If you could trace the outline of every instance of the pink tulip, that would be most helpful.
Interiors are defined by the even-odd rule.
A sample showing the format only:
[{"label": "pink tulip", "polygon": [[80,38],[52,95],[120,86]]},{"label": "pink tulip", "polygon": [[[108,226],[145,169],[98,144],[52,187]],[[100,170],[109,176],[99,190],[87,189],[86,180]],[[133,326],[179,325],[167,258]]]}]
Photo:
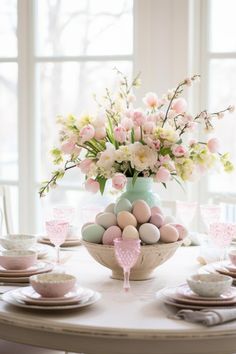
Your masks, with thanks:
[{"label": "pink tulip", "polygon": [[75,149],[75,143],[74,143],[70,141],[66,142],[65,142],[61,145],[61,149],[64,154],[72,154],[74,149]]},{"label": "pink tulip", "polygon": [[153,121],[146,121],[143,126],[143,131],[147,134],[152,134],[153,131],[155,127],[155,125]]},{"label": "pink tulip", "polygon": [[94,162],[90,159],[86,159],[82,161],[81,161],[78,167],[79,167],[82,173],[87,174],[89,173],[91,166],[93,163]]},{"label": "pink tulip", "polygon": [[187,108],[187,103],[185,99],[183,98],[179,98],[174,100],[171,108],[177,113],[179,114],[185,112]]},{"label": "pink tulip", "polygon": [[169,170],[168,170],[164,167],[160,167],[157,172],[155,178],[155,179],[157,182],[161,182],[165,183],[170,180],[171,175],[170,174]]},{"label": "pink tulip", "polygon": [[117,175],[116,173],[112,179],[112,184],[113,188],[117,189],[118,190],[122,190],[125,186],[127,182],[127,179],[125,175],[121,173],[117,173]]},{"label": "pink tulip", "polygon": [[133,126],[133,122],[132,119],[128,118],[123,118],[121,121],[121,126],[127,131],[131,130]]},{"label": "pink tulip", "polygon": [[143,112],[139,111],[140,110],[135,110],[133,113],[132,117],[133,121],[136,126],[142,126],[146,120],[146,117]]},{"label": "pink tulip", "polygon": [[85,185],[85,189],[90,192],[93,193],[97,193],[99,191],[100,187],[99,183],[95,180],[91,178],[90,178],[86,180]]},{"label": "pink tulip", "polygon": [[116,127],[114,129],[114,136],[116,140],[117,141],[121,143],[125,142],[126,140],[126,131],[124,127],[120,126]]},{"label": "pink tulip", "polygon": [[185,147],[181,145],[177,145],[179,146],[174,146],[172,149],[172,151],[174,155],[174,156],[178,157],[183,156],[187,153],[187,151]]},{"label": "pink tulip", "polygon": [[148,107],[153,108],[157,107],[158,105],[158,98],[156,94],[152,92],[148,92],[150,93],[147,93],[143,99],[143,101]]},{"label": "pink tulip", "polygon": [[106,131],[105,127],[99,127],[101,128],[97,128],[95,129],[95,133],[94,137],[98,140],[101,140],[105,138],[106,136]]},{"label": "pink tulip", "polygon": [[219,151],[220,145],[220,143],[218,139],[216,138],[212,138],[208,140],[207,145],[208,148],[211,153],[215,153]]},{"label": "pink tulip", "polygon": [[81,129],[80,134],[80,136],[82,140],[82,142],[84,142],[88,141],[93,138],[95,134],[95,130],[93,126],[90,124],[89,124],[85,126]]}]

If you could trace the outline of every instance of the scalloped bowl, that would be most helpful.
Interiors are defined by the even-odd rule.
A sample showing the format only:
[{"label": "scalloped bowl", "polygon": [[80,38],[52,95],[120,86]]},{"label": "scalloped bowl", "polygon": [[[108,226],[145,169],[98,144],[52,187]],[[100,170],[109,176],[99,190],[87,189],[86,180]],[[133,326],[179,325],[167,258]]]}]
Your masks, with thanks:
[{"label": "scalloped bowl", "polygon": [[[154,269],[165,262],[174,255],[176,251],[181,245],[183,241],[179,241],[171,243],[157,243],[159,244],[141,246],[141,251],[137,262],[131,270],[130,276],[130,280],[146,280],[152,278],[152,273]],[[97,262],[106,267],[112,270],[112,278],[117,279],[123,279],[123,273],[122,269],[118,264],[115,257],[114,250],[114,246],[91,243],[83,240],[82,239],[82,243],[86,248],[90,254]]]}]

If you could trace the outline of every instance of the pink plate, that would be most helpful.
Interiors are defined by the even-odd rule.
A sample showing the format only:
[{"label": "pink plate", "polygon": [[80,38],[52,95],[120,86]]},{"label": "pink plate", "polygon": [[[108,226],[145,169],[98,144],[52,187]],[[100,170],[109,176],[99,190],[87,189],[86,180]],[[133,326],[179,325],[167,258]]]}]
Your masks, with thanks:
[{"label": "pink plate", "polygon": [[53,268],[53,264],[52,264],[48,262],[39,262],[35,265],[25,270],[9,270],[3,269],[1,266],[0,271],[0,277],[27,277],[36,274],[45,273],[51,271]]},{"label": "pink plate", "polygon": [[176,291],[177,295],[182,296],[186,298],[197,300],[206,300],[210,301],[217,300],[215,301],[229,300],[234,299],[232,298],[236,297],[236,288],[232,287],[231,288],[228,292],[223,294],[218,297],[206,297],[200,296],[196,294],[193,292],[192,291],[187,284],[182,284],[184,285],[179,286]]},{"label": "pink plate", "polygon": [[168,300],[173,300],[178,303],[180,303],[192,305],[213,306],[228,306],[236,304],[236,297],[233,297],[233,299],[227,300],[224,299],[220,300],[207,300],[209,299],[201,300],[185,298],[184,296],[177,294],[178,287],[176,288],[168,288],[163,290],[162,293]]}]

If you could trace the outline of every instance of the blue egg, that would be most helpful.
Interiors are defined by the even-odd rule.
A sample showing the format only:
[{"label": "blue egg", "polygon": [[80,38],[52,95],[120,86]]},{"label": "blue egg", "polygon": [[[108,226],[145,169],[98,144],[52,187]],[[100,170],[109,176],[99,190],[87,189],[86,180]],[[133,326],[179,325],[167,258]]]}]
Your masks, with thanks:
[{"label": "blue egg", "polygon": [[114,207],[114,211],[116,215],[120,212],[122,211],[126,211],[131,212],[132,210],[132,206],[131,202],[127,199],[123,198],[118,201],[117,202]]},{"label": "blue egg", "polygon": [[85,241],[93,243],[98,243],[96,244],[102,243],[102,238],[105,231],[105,229],[101,226],[97,224],[86,225],[82,230],[82,237]]}]

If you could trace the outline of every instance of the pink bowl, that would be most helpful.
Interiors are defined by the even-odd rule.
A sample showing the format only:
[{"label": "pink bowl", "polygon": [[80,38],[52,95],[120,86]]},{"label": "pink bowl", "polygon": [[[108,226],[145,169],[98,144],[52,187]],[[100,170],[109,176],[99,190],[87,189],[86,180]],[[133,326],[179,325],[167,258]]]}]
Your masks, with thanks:
[{"label": "pink bowl", "polygon": [[233,250],[232,250],[228,253],[230,260],[232,264],[236,265],[236,249],[235,249]]},{"label": "pink bowl", "polygon": [[30,283],[36,292],[40,294],[41,296],[46,297],[61,297],[65,295],[67,293],[72,290],[75,285],[77,280],[75,276],[69,274],[61,273],[55,273],[51,272],[53,273],[49,273],[34,275],[30,277]]},{"label": "pink bowl", "polygon": [[5,251],[1,252],[0,257],[0,265],[4,268],[8,270],[23,270],[28,268],[32,266],[36,263],[37,257],[37,253],[33,251],[19,250],[8,250],[10,251]]}]

